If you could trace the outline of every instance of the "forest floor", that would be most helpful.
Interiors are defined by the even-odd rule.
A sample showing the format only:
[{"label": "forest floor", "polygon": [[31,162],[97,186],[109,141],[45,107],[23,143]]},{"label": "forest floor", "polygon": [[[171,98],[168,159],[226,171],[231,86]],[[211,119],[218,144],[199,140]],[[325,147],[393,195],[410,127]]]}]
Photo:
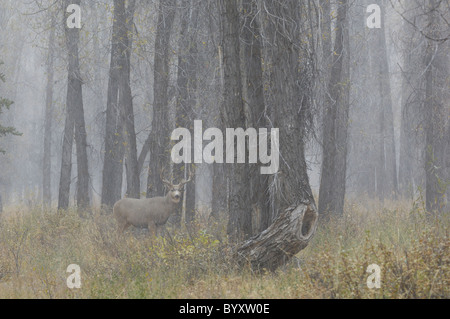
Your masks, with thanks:
[{"label": "forest floor", "polygon": [[[450,243],[449,234],[450,218],[448,213],[439,218],[425,215],[422,202],[385,202],[385,208],[378,202],[361,200],[346,203],[346,212],[343,218],[320,224],[316,234],[307,248],[301,252],[287,265],[275,273],[254,274],[248,269],[237,269],[229,259],[230,249],[226,239],[224,222],[209,224],[201,222],[190,231],[169,229],[166,236],[153,239],[144,231],[129,231],[122,237],[117,234],[115,221],[111,217],[97,213],[86,219],[71,211],[61,214],[36,208],[9,207],[0,220],[0,298],[251,298],[450,298]],[[81,289],[69,289],[67,285],[67,266],[77,264],[81,269]],[[381,270],[381,289],[368,289],[367,266],[377,264]]]}]

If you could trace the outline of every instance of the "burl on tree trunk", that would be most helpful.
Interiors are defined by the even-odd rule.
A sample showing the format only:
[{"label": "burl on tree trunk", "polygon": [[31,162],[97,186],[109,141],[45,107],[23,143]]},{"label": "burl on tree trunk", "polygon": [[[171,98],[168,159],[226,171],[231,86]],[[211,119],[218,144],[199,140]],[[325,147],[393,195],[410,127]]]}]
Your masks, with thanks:
[{"label": "burl on tree trunk", "polygon": [[257,272],[264,270],[274,271],[279,267],[286,264],[289,260],[306,247],[316,231],[318,216],[317,210],[314,204],[299,204],[301,205],[288,207],[273,223],[270,227],[255,237],[251,238],[236,250],[235,254],[235,258],[241,266],[249,265],[251,269]]}]

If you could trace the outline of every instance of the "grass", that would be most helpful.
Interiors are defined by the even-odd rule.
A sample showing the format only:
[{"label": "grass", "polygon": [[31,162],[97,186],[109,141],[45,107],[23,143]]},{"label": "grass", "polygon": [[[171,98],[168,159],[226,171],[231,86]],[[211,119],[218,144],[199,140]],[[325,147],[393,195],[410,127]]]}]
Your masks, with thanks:
[{"label": "grass", "polygon": [[[81,218],[75,211],[68,211],[63,214],[36,208],[9,208],[0,221],[0,298],[397,298],[450,298],[449,213],[439,217],[428,217],[420,203],[391,202],[384,204],[390,209],[383,209],[381,203],[368,201],[347,203],[345,217],[320,224],[311,244],[287,265],[275,273],[254,274],[248,269],[237,269],[229,258],[230,250],[226,239],[224,221],[211,225],[200,222],[189,232],[170,228],[166,237],[151,238],[143,231],[129,231],[122,237],[117,235],[115,221],[109,216],[96,213],[90,218]],[[66,282],[69,275],[66,270],[70,264],[78,264],[81,268],[82,289],[68,289]],[[381,289],[369,289],[366,283],[369,276],[365,269],[373,263],[381,267]]]}]

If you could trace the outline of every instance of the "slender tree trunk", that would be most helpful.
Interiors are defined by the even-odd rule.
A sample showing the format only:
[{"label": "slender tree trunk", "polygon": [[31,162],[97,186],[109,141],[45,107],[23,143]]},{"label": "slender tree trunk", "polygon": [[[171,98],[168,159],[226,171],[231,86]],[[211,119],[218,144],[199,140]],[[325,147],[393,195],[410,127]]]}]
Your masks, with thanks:
[{"label": "slender tree trunk", "polygon": [[150,146],[151,138],[150,140],[151,134],[144,143],[138,157],[138,168],[139,174],[142,173],[142,169],[143,170],[146,158],[150,150]]},{"label": "slender tree trunk", "polygon": [[213,166],[212,196],[211,209],[211,214],[214,218],[218,219],[222,216],[226,216],[229,212],[228,201],[228,182],[224,165],[215,163]]},{"label": "slender tree trunk", "polygon": [[106,119],[105,148],[102,185],[102,204],[108,206],[112,207],[121,197],[123,173],[123,159],[125,150],[123,146],[124,141],[123,134],[123,124],[120,118],[121,117],[120,106],[118,100],[120,76],[120,59],[121,53],[120,49],[122,40],[120,36],[121,22],[125,20],[125,6],[124,1],[118,0],[114,0],[114,15],[111,46],[111,55],[109,75],[107,99]]},{"label": "slender tree trunk", "polygon": [[52,15],[51,21],[51,25],[48,48],[49,50],[47,64],[47,76],[46,101],[44,131],[43,172],[43,204],[48,207],[51,205],[51,155],[52,126],[53,116],[53,93],[54,71],[54,62],[55,40],[55,19]]},{"label": "slender tree trunk", "polygon": [[400,139],[399,178],[399,192],[403,197],[411,193],[413,182],[413,157],[415,146],[413,142],[414,138],[413,118],[415,113],[413,99],[414,90],[412,87],[414,80],[412,75],[415,68],[416,68],[413,63],[413,50],[415,46],[411,33],[413,33],[413,28],[409,24],[405,24],[404,38],[408,41],[407,45],[403,51],[404,51],[405,58],[403,63],[402,78],[402,115]]},{"label": "slender tree trunk", "polygon": [[371,53],[371,70],[373,78],[373,87],[376,88],[375,96],[377,115],[377,124],[376,139],[374,151],[374,155],[376,159],[375,165],[376,171],[375,175],[377,196],[382,200],[386,198],[396,198],[398,190],[396,152],[394,130],[394,124],[391,93],[390,74],[388,62],[388,57],[384,22],[385,20],[385,5],[383,1],[377,0],[383,12],[381,16],[382,25],[380,29],[371,29],[371,41],[368,42]]},{"label": "slender tree trunk", "polygon": [[[78,29],[67,29],[66,24],[67,15],[65,12],[63,23],[64,23],[66,43],[68,54],[68,80],[66,102],[66,114],[62,153],[61,170],[59,192],[58,209],[67,209],[69,205],[70,189],[72,169],[72,155],[74,136],[76,136],[75,140],[80,141],[80,120],[76,118],[79,116],[77,106],[80,102],[81,82],[79,71],[78,50],[78,45],[79,33]],[[65,0],[64,9],[68,6],[70,1]],[[81,189],[83,180],[82,178],[78,183]],[[77,200],[83,195],[81,191],[77,196]],[[77,157],[78,155],[78,147],[77,149]],[[79,163],[80,167],[83,164]],[[77,192],[79,191],[77,186]]]},{"label": "slender tree trunk", "polygon": [[70,186],[71,182],[72,158],[72,154],[74,135],[74,129],[73,110],[69,109],[69,105],[66,105],[66,113],[65,126],[64,130],[62,151],[61,162],[60,179],[59,186],[58,210],[63,209],[67,209],[69,206]]},{"label": "slender tree trunk", "polygon": [[323,147],[322,170],[320,187],[319,208],[319,213],[325,215],[332,213],[339,215],[343,215],[345,192],[347,160],[347,139],[349,102],[350,74],[349,70],[350,66],[349,51],[349,28],[347,16],[348,8],[348,1],[344,0],[339,4],[336,30],[335,51],[331,72],[330,81],[326,102],[326,108],[323,123]]},{"label": "slender tree trunk", "polygon": [[397,168],[396,151],[394,127],[394,122],[393,107],[391,93],[391,88],[390,73],[388,61],[389,58],[387,50],[386,35],[385,31],[386,31],[384,22],[387,16],[384,13],[382,20],[382,31],[380,35],[380,43],[382,64],[380,62],[381,72],[380,80],[381,82],[381,94],[385,127],[383,134],[383,138],[386,152],[385,167],[387,178],[386,193],[389,198],[396,199],[398,192],[398,185]]},{"label": "slender tree trunk", "polygon": [[[211,208],[211,216],[218,219],[229,214],[228,187],[229,184],[224,164],[216,163],[213,166],[212,197]],[[219,73],[217,84],[218,91],[220,92],[223,100],[224,94],[224,78],[223,55],[223,50],[221,46],[218,47]],[[215,127],[220,128],[224,132],[225,128],[221,114],[221,106],[224,102],[221,100],[221,105],[214,110],[216,111],[215,118]],[[221,12],[218,8],[216,11],[221,15]],[[215,3],[218,7],[221,3]],[[220,34],[221,38],[223,38],[223,34]]]},{"label": "slender tree trunk", "polygon": [[154,96],[153,111],[152,130],[150,136],[150,162],[147,183],[147,197],[161,196],[164,192],[164,186],[160,179],[160,173],[163,168],[170,166],[170,146],[169,119],[168,115],[169,107],[168,103],[169,99],[168,95],[169,77],[170,79],[169,68],[170,52],[169,54],[170,41],[175,15],[175,10],[176,0],[170,0],[165,1],[161,0],[159,6],[158,23],[155,44],[154,75]]},{"label": "slender tree trunk", "polygon": [[[66,40],[68,52],[69,69],[68,70],[68,80],[67,107],[73,109],[77,160],[77,207],[84,208],[90,205],[89,194],[89,176],[87,152],[87,138],[84,115],[82,91],[82,81],[80,71],[79,56],[78,52],[79,48],[80,31],[76,28],[70,29],[66,28]],[[80,0],[76,1],[66,0],[66,7],[70,4],[80,4]]]},{"label": "slender tree trunk", "polygon": [[323,52],[322,50],[323,57],[322,57],[327,66],[329,63],[332,52],[332,41],[331,18],[331,5],[330,0],[320,0],[319,3],[322,10],[321,28],[322,40],[322,44]]}]

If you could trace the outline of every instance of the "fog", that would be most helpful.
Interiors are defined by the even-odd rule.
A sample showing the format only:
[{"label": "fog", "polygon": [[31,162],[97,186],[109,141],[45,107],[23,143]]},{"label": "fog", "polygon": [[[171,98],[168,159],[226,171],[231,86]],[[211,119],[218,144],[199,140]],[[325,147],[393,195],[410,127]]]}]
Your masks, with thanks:
[{"label": "fog", "polygon": [[[366,24],[371,12],[365,11],[370,3],[359,1],[349,3],[348,22],[350,59],[349,92],[348,148],[345,198],[415,198],[426,188],[426,181],[424,133],[427,127],[422,121],[424,108],[414,106],[414,102],[423,103],[424,86],[420,82],[428,69],[420,64],[427,45],[425,16],[421,12],[426,1],[379,1],[382,7],[382,30],[368,28]],[[58,198],[66,106],[67,82],[67,54],[62,13],[63,1],[10,1],[2,0],[0,4],[0,58],[4,63],[1,68],[6,80],[0,87],[0,95],[15,102],[9,110],[3,110],[0,118],[2,126],[14,126],[23,136],[6,136],[1,138],[0,145],[7,152],[1,156],[0,190],[4,207],[22,204],[31,206],[42,204],[44,143],[49,54],[54,54],[51,143],[51,204],[56,206]],[[94,206],[101,204],[108,81],[110,62],[113,9],[113,0],[82,2],[79,54],[81,72],[89,170],[89,195]],[[134,17],[134,31],[130,81],[134,110],[134,120],[138,156],[152,130],[154,97],[155,61],[155,38],[157,33],[158,1],[137,1]],[[201,119],[214,126],[222,101],[220,90],[221,85],[220,42],[216,13],[209,13],[202,7],[196,29],[189,28],[189,32],[195,32],[197,50],[194,54],[198,65],[198,88],[194,98],[195,115],[190,120]],[[319,52],[323,41],[319,41],[314,48],[316,79],[311,115],[314,121],[306,137],[306,158],[310,184],[315,196],[319,196],[321,179],[324,114],[325,101],[321,92],[327,87],[327,64],[331,60]],[[449,103],[445,96],[448,85],[449,64],[448,41],[435,41],[437,54],[443,57],[433,65],[441,80],[434,80],[438,87],[435,91],[441,104],[440,115],[443,119],[439,142],[442,149],[438,174],[443,183],[448,182],[448,136]],[[177,84],[179,43],[185,35],[179,11],[184,7],[178,5],[170,40],[168,62],[169,68],[167,100],[170,119],[175,121],[179,88]],[[197,168],[196,199],[197,207],[211,205],[212,197],[213,167],[203,163]],[[73,146],[70,198],[71,205],[76,205],[77,161],[76,150]],[[147,156],[140,174],[140,192],[146,192],[148,168],[151,159]],[[442,38],[448,36],[448,25],[444,21],[431,32]],[[444,1],[438,9],[442,17],[449,14],[448,2]],[[333,1],[331,25],[332,31],[337,26],[336,7]],[[50,53],[49,38],[51,29],[55,31],[54,52]],[[123,169],[122,195],[127,192],[126,170]],[[447,203],[448,190],[444,190],[442,203]],[[386,86],[379,89],[376,77]],[[317,30],[320,20],[314,20],[313,27]],[[336,39],[332,38],[330,45],[334,47]],[[379,72],[376,65],[383,65]]]}]

